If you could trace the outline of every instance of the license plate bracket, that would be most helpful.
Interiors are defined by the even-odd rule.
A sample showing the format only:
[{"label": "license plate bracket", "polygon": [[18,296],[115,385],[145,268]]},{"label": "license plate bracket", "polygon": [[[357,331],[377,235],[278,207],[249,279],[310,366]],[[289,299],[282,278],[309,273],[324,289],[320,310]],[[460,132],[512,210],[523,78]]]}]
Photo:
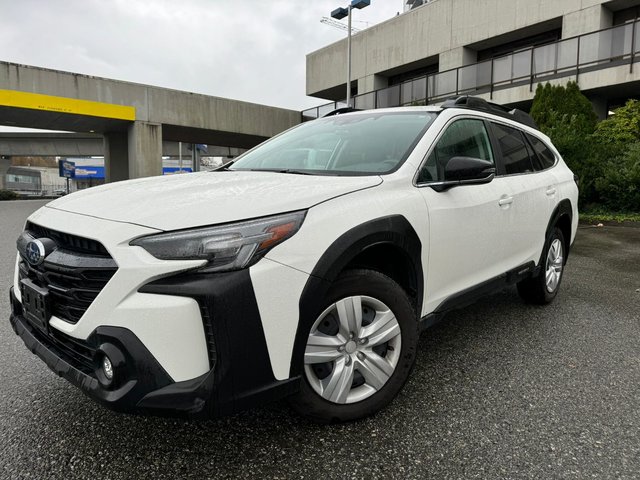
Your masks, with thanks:
[{"label": "license plate bracket", "polygon": [[20,284],[22,303],[25,317],[33,326],[46,333],[48,332],[48,325],[50,317],[49,298],[49,293],[47,288],[40,287],[29,279],[21,279]]}]

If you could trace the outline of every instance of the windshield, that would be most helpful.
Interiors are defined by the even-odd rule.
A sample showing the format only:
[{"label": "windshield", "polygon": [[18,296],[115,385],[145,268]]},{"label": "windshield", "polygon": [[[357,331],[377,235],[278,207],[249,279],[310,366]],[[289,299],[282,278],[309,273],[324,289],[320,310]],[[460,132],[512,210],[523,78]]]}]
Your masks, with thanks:
[{"label": "windshield", "polygon": [[229,169],[235,170],[253,170],[332,175],[364,175],[388,173],[399,167],[411,152],[417,142],[436,117],[436,113],[420,111],[389,113],[374,112],[365,114],[333,116],[302,124],[268,141],[239,158]]}]

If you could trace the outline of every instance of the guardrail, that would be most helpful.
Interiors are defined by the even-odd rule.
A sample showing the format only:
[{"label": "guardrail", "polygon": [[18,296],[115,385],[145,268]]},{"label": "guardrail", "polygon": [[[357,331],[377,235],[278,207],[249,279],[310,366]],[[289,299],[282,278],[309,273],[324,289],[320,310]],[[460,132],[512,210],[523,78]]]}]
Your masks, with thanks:
[{"label": "guardrail", "polygon": [[[533,89],[534,83],[570,75],[578,76],[582,73],[620,65],[629,64],[632,72],[634,63],[640,59],[640,20],[539,46],[526,48],[509,54],[473,64],[421,77],[378,90],[353,96],[350,106],[359,109],[369,109],[437,103],[451,96],[480,94],[527,84]],[[345,101],[337,101],[302,111],[302,122],[321,117],[333,110],[347,106]]]}]

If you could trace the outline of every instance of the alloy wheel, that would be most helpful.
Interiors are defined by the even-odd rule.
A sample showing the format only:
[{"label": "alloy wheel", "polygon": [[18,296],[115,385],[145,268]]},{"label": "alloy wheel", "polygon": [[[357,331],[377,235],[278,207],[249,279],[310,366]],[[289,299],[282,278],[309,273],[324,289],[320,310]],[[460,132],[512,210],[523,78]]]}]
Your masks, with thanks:
[{"label": "alloy wheel", "polygon": [[560,282],[563,268],[563,249],[561,240],[557,238],[554,239],[549,248],[546,261],[546,288],[549,293],[553,293],[557,288]]}]

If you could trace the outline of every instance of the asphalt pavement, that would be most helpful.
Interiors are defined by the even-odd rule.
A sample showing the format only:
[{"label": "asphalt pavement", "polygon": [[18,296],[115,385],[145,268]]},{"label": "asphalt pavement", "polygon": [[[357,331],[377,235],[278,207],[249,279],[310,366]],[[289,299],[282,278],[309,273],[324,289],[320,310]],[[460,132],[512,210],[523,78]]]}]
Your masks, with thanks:
[{"label": "asphalt pavement", "polygon": [[26,348],[9,326],[8,290],[12,282],[17,237],[27,216],[45,201],[0,202],[0,478],[68,479],[213,478],[412,478],[490,479],[497,478],[575,479],[640,478],[640,228],[616,227],[581,227],[568,263],[559,295],[551,306],[536,307],[523,304],[513,287],[452,314],[444,322],[423,334],[415,368],[408,383],[391,406],[373,418],[345,425],[317,426],[297,417],[284,401],[216,421],[197,422],[115,414],[94,403],[52,372]]}]

